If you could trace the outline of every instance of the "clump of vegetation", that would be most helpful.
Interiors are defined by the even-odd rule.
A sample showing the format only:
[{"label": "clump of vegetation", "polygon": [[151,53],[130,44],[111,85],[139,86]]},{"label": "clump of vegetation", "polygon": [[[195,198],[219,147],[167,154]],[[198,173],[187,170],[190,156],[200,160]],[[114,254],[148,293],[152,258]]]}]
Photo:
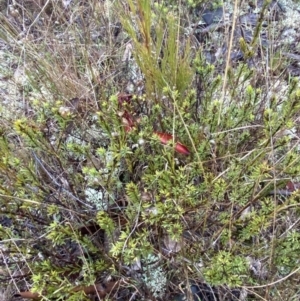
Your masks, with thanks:
[{"label": "clump of vegetation", "polygon": [[[257,298],[269,300],[291,300],[299,295],[296,283],[299,275],[298,258],[300,243],[298,224],[299,173],[298,120],[300,105],[300,89],[298,79],[287,71],[288,61],[281,58],[278,48],[265,59],[264,51],[271,51],[262,40],[264,31],[271,32],[274,7],[267,2],[259,8],[250,35],[238,35],[238,22],[219,24],[215,30],[193,28],[186,17],[192,9],[184,4],[155,3],[146,0],[110,2],[96,1],[58,4],[52,0],[38,7],[19,5],[8,8],[10,15],[3,16],[0,34],[6,55],[10,49],[9,64],[5,70],[8,88],[17,87],[17,98],[9,104],[4,99],[1,104],[0,170],[1,278],[7,284],[6,298],[22,297],[64,300],[86,300],[95,295],[100,299],[117,300],[173,300],[214,298],[218,300],[253,300]],[[228,32],[230,39],[221,46],[217,37]],[[213,43],[218,50],[211,56]],[[285,72],[285,78],[277,76]]]}]

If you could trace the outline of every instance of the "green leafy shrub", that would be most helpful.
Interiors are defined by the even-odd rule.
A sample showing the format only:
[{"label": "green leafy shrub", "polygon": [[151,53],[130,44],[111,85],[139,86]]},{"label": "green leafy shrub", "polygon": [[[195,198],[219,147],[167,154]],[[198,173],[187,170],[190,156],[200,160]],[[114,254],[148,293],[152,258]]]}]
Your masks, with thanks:
[{"label": "green leafy shrub", "polygon": [[[221,291],[244,288],[267,299],[278,300],[277,291],[288,290],[287,296],[297,295],[297,289],[292,284],[297,281],[299,244],[298,225],[298,190],[292,193],[285,187],[298,180],[300,169],[298,139],[296,135],[300,105],[300,90],[298,80],[287,78],[287,88],[280,93],[274,92],[266,80],[262,82],[249,60],[253,59],[261,26],[259,23],[251,44],[239,39],[237,45],[246,57],[235,66],[208,63],[200,46],[185,32],[181,10],[143,0],[129,1],[98,8],[96,1],[86,7],[78,5],[72,8],[77,22],[57,24],[58,32],[65,30],[75,41],[62,48],[53,24],[52,32],[32,32],[55,40],[48,49],[47,43],[23,42],[28,55],[25,68],[29,89],[21,91],[28,106],[27,110],[17,109],[12,114],[1,104],[0,176],[1,218],[9,220],[0,227],[3,244],[2,261],[20,291],[29,290],[47,298],[70,300],[87,299],[82,288],[111,280],[121,283],[115,294],[107,290],[107,298],[114,299],[119,295],[128,300],[134,295],[137,300],[173,298],[181,283],[206,283]],[[15,57],[22,54],[22,47],[16,43],[16,32],[6,23],[1,28],[1,35],[7,43],[16,46]],[[98,62],[93,55],[96,47],[98,53],[109,44],[107,58]],[[119,18],[124,30],[120,42],[112,29]],[[96,27],[103,35],[96,43],[92,42]],[[179,152],[175,145],[187,148],[190,154]],[[13,276],[21,261],[20,277]],[[133,54],[122,60],[128,48]],[[86,13],[91,13],[92,22],[87,20]],[[139,74],[132,80],[127,80],[133,73]],[[17,283],[16,278],[25,280]]]}]

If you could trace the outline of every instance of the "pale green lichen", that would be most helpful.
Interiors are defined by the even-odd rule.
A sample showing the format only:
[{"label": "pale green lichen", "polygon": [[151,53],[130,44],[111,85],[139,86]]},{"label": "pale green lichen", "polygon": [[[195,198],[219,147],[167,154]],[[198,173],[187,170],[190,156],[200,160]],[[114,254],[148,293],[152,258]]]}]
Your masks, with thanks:
[{"label": "pale green lichen", "polygon": [[143,275],[143,279],[145,283],[148,288],[152,293],[155,298],[159,298],[158,297],[162,298],[164,296],[166,289],[167,279],[166,274],[163,270],[161,266],[157,266],[157,262],[159,259],[157,256],[153,255],[148,255],[145,261],[145,267],[146,265],[145,271]]},{"label": "pale green lichen", "polygon": [[95,205],[96,209],[99,210],[107,210],[107,202],[104,201],[104,193],[101,191],[91,188],[86,188],[85,191],[86,201],[91,204]]}]

